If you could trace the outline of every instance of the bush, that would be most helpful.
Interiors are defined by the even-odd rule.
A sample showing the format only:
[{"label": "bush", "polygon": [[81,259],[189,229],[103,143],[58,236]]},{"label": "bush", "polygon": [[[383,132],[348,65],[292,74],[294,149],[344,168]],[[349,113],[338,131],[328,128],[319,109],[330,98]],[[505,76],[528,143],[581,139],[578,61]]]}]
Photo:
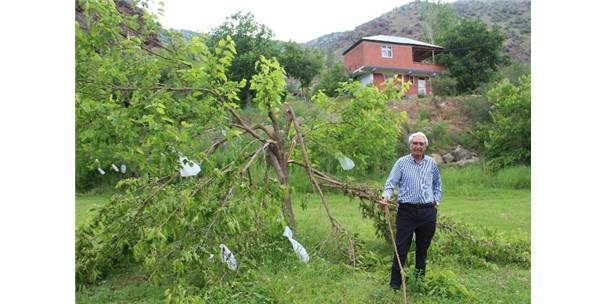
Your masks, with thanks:
[{"label": "bush", "polygon": [[426,277],[422,280],[415,279],[414,277],[410,280],[409,284],[411,291],[418,293],[426,294],[448,299],[465,300],[469,301],[475,298],[474,294],[468,290],[465,286],[458,282],[455,273],[450,270],[441,270],[439,271],[429,271]]},{"label": "bush", "polygon": [[467,98],[462,101],[463,105],[463,112],[465,116],[469,118],[471,124],[484,123],[488,122],[490,119],[489,109],[490,111],[490,105],[487,100],[485,96],[472,96],[474,97]]},{"label": "bush", "polygon": [[514,61],[510,64],[499,71],[499,78],[504,79],[508,79],[512,84],[518,85],[520,80],[522,76],[526,75],[530,75],[531,71],[531,68],[529,64],[518,61]]},{"label": "bush", "polygon": [[530,251],[530,240],[527,238],[512,238],[507,236],[503,233],[492,229],[478,229],[471,225],[453,221],[445,217],[440,217],[438,225],[438,229],[434,240],[433,257],[438,260],[445,259],[456,259],[459,263],[475,267],[480,266],[490,268],[494,267],[492,264],[502,265],[513,264],[526,268],[530,267],[531,262]]},{"label": "bush", "polygon": [[447,76],[441,76],[435,78],[432,80],[433,94],[437,96],[453,96],[457,95],[456,85],[457,85],[456,81],[454,78]]},{"label": "bush", "polygon": [[337,90],[339,86],[339,82],[347,81],[348,78],[344,68],[343,64],[336,64],[321,73],[319,82],[316,86],[314,90],[315,94],[322,89],[327,96],[334,97],[338,95],[338,91]]},{"label": "bush", "polygon": [[480,139],[484,144],[485,151],[490,160],[488,164],[492,169],[500,168],[517,164],[530,164],[531,146],[531,135],[530,115],[531,107],[530,76],[522,76],[519,81],[519,85],[512,84],[506,79],[493,89],[488,92],[488,100],[491,105],[490,115],[492,120],[485,124],[478,125],[478,135]]}]

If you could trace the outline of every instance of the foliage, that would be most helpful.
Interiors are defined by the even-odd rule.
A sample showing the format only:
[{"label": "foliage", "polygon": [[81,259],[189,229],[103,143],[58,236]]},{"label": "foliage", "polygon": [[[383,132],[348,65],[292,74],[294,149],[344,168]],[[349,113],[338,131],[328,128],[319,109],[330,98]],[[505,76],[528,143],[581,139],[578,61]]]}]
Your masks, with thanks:
[{"label": "foliage", "polygon": [[[249,81],[232,82],[228,76],[236,57],[236,43],[230,36],[217,40],[209,47],[204,37],[195,37],[187,41],[180,35],[168,32],[168,46],[148,46],[138,34],[154,35],[159,29],[153,17],[144,14],[145,24],[119,13],[112,1],[80,1],[87,27],[76,27],[76,102],[77,152],[92,171],[98,164],[105,169],[112,163],[126,163],[130,174],[117,183],[118,192],[109,203],[94,210],[94,216],[76,230],[76,283],[80,290],[122,267],[133,264],[140,268],[145,281],[164,289],[164,299],[168,302],[218,302],[223,301],[272,302],[271,291],[250,289],[259,278],[258,268],[293,258],[290,246],[280,234],[286,224],[296,227],[290,197],[295,188],[289,182],[289,164],[302,160],[309,161],[302,141],[309,143],[309,154],[321,160],[328,155],[332,158],[342,150],[355,159],[359,167],[370,170],[393,158],[394,144],[401,120],[385,108],[388,101],[400,96],[403,89],[388,83],[383,91],[362,86],[358,83],[344,83],[340,90],[342,102],[336,102],[321,93],[314,99],[324,111],[312,119],[296,117],[291,105],[283,103],[285,72],[276,60],[262,57],[254,63],[257,74],[251,76]],[[330,235],[335,252],[342,252],[342,235],[350,236],[331,215],[324,198],[320,195],[333,229]],[[256,94],[253,100],[259,104],[259,112],[238,109],[239,92],[247,83]],[[225,244],[236,254],[240,267],[233,273],[219,262],[218,244]],[[203,168],[198,176],[182,178],[176,172],[182,165],[183,155]],[[355,189],[366,196],[365,204],[375,206],[376,189]],[[350,260],[357,261],[353,248],[360,248],[355,235],[348,239]],[[238,114],[247,111],[255,118],[252,122]],[[308,175],[316,187],[311,166],[305,165]],[[300,149],[290,148],[293,143],[299,143]],[[125,31],[124,27],[133,27],[136,31]]]},{"label": "foliage", "polygon": [[427,41],[434,45],[437,41],[441,41],[443,36],[445,35],[447,31],[458,24],[459,20],[451,6],[444,2],[439,1],[435,3],[424,1],[421,6],[421,18],[423,26],[423,31],[421,37],[422,41]]},{"label": "foliage", "polygon": [[508,79],[513,85],[518,85],[520,80],[522,76],[531,74],[531,69],[530,65],[520,61],[512,60],[512,62],[508,65],[499,70],[499,79]]},{"label": "foliage", "polygon": [[[119,30],[122,24],[130,24],[128,18],[104,1],[82,1],[88,9],[85,13],[89,21],[89,30],[85,31],[80,27],[76,27],[76,149],[79,159],[94,171],[98,165],[108,171],[111,164],[126,164],[128,171],[137,175],[152,176],[164,176],[173,173],[178,166],[179,155],[185,155],[191,159],[203,159],[205,155],[195,139],[207,126],[221,127],[227,123],[226,108],[233,107],[240,84],[228,81],[225,74],[235,54],[233,42],[229,37],[213,49],[208,48],[199,37],[194,37],[189,43],[177,38],[174,42],[177,47],[168,55],[159,53],[146,47],[137,36],[122,36]],[[158,29],[151,20],[138,30],[145,33]],[[99,20],[91,22],[94,15]]]},{"label": "foliage", "polygon": [[[248,259],[263,261],[263,250],[274,250],[272,244],[281,237],[282,220],[276,221],[280,208],[278,191],[256,190],[250,195],[246,195],[248,184],[240,184],[237,189],[223,189],[223,184],[236,176],[216,171],[213,178],[176,181],[172,179],[162,180],[132,179],[121,182],[125,193],[113,197],[111,202],[100,208],[91,222],[78,229],[76,241],[76,280],[80,284],[93,282],[102,277],[122,262],[133,261],[143,264],[150,280],[155,283],[166,275],[179,275],[183,279],[190,270],[202,271],[205,280],[212,280],[220,266],[208,258],[210,254],[218,255],[218,244],[223,243],[239,254],[237,259],[246,265]],[[257,201],[265,201],[266,207],[262,208]],[[137,208],[133,208],[133,204],[138,202]],[[232,199],[238,203],[229,203]]]},{"label": "foliage", "polygon": [[[236,81],[241,81],[243,80],[250,81],[255,73],[255,63],[263,56],[267,58],[277,57],[279,54],[279,49],[277,43],[272,40],[274,35],[271,29],[265,25],[258,23],[251,12],[245,13],[239,11],[225,19],[224,23],[213,29],[209,32],[208,46],[217,46],[220,40],[228,36],[233,39],[237,53],[233,59],[233,63],[229,68],[227,75],[229,80]],[[252,100],[249,81],[240,94],[241,104],[245,106]]]},{"label": "foliage", "polygon": [[[123,35],[122,28],[126,26],[137,28],[139,32],[152,34],[159,28],[147,14],[148,23],[140,25],[118,11],[111,1],[81,1],[87,27],[76,26],[76,147],[78,155],[87,161],[90,168],[96,169],[96,158],[100,167],[107,168],[112,163],[125,163],[134,177],[122,179],[118,184],[124,191],[112,199],[112,203],[101,208],[90,222],[78,228],[76,238],[76,278],[78,285],[94,282],[122,263],[133,262],[144,264],[150,281],[154,282],[162,275],[176,275],[182,280],[189,269],[216,269],[206,259],[209,253],[216,252],[219,243],[225,243],[233,249],[245,251],[251,256],[263,251],[260,238],[266,238],[263,244],[271,244],[272,240],[279,238],[283,221],[278,216],[285,189],[273,183],[264,183],[262,192],[252,181],[241,183],[242,174],[230,166],[243,165],[251,146],[242,145],[235,157],[226,164],[221,155],[212,156],[204,146],[221,138],[240,142],[240,132],[229,125],[232,118],[226,114],[236,106],[238,89],[244,84],[228,81],[227,73],[236,53],[234,41],[228,36],[219,40],[214,48],[208,48],[200,36],[185,42],[180,35],[169,35],[173,48],[151,48],[143,44],[138,36]],[[271,81],[284,77],[276,61],[263,61],[259,67],[262,73],[254,82],[258,91],[265,92]],[[182,155],[201,164],[204,179],[180,179],[176,174]],[[259,102],[268,106],[275,106],[275,93],[280,90],[272,86],[272,92],[259,94]],[[239,204],[228,204],[233,197],[239,199]],[[208,277],[217,273],[208,271]]]},{"label": "foliage", "polygon": [[367,172],[385,167],[389,163],[393,161],[399,128],[401,122],[395,112],[387,110],[387,102],[402,96],[393,80],[386,90],[382,91],[374,87],[367,87],[356,81],[343,82],[338,90],[342,95],[351,97],[338,103],[321,92],[312,98],[324,112],[320,118],[329,121],[323,124],[310,124],[311,128],[307,133],[311,140],[309,147],[312,156],[317,162],[317,166],[328,172],[335,172],[338,166],[336,157],[346,156],[353,160],[355,164],[353,172]]},{"label": "foliage", "polygon": [[[387,285],[392,256],[390,243],[375,238],[371,221],[360,217],[356,203],[341,195],[334,194],[327,197],[335,213],[364,240],[359,251],[356,268],[334,261],[334,252],[326,250],[331,242],[325,242],[328,223],[323,216],[324,211],[318,203],[319,195],[310,195],[307,210],[298,214],[300,229],[296,237],[306,248],[312,257],[311,263],[303,265],[297,262],[287,241],[283,239],[277,250],[286,250],[286,255],[279,254],[265,263],[256,263],[255,271],[239,271],[235,276],[228,270],[218,273],[224,275],[222,282],[208,281],[202,290],[201,301],[219,303],[225,301],[253,303],[258,302],[325,302],[341,294],[343,301],[351,303],[401,302],[401,293],[390,292]],[[450,220],[462,221],[462,213],[471,214],[464,221],[480,227],[493,227],[509,234],[520,227],[525,227],[526,235],[530,232],[530,218],[524,216],[524,222],[511,225],[512,221],[504,214],[526,214],[530,209],[530,193],[528,189],[511,192],[509,184],[513,185],[518,182],[490,184],[494,175],[475,167],[459,169],[446,167],[441,169],[448,199],[440,209],[440,214],[449,216]],[[530,293],[529,275],[530,270],[513,263],[482,262],[482,258],[470,257],[461,259],[438,253],[437,238],[430,249],[426,281],[433,272],[441,273],[451,271],[456,274],[456,281],[450,281],[444,288],[457,284],[463,285],[476,296],[474,301],[462,300],[454,293],[449,296],[439,296],[417,288],[413,279],[407,280],[409,303],[459,303],[463,302],[494,303],[497,299],[514,303],[526,303]],[[146,281],[147,277],[136,268],[124,273],[119,269],[115,271],[105,280],[76,293],[77,303],[122,302],[161,302],[166,288],[177,289],[171,286],[174,278],[168,278],[155,288]],[[464,185],[480,189],[475,196],[452,194]],[[506,174],[510,180],[515,175],[526,175],[525,179],[529,180],[529,168],[520,168]],[[510,200],[527,202],[521,205],[511,205]],[[192,276],[192,286],[203,286]],[[195,290],[190,288],[185,296],[193,297]],[[492,189],[483,189],[484,184],[499,187]],[[294,202],[298,207],[302,199],[299,195]],[[409,274],[413,271],[415,265],[409,265]],[[339,292],[345,289],[352,291],[345,294]],[[414,261],[414,256],[410,255],[408,261]],[[262,301],[261,296],[270,299]]]},{"label": "foliage", "polygon": [[319,74],[322,67],[322,59],[321,54],[319,51],[299,46],[296,42],[291,41],[280,44],[281,50],[279,60],[283,66],[288,76],[292,76],[300,81],[302,88],[307,89],[310,85],[315,76]]},{"label": "foliage", "polygon": [[[245,80],[238,83],[229,80],[228,73],[236,56],[235,41],[228,35],[214,42],[215,47],[207,47],[203,37],[194,37],[188,42],[179,34],[167,35],[171,47],[148,47],[136,36],[121,33],[123,27],[141,25],[128,23],[129,17],[120,13],[111,2],[83,1],[85,20],[90,26],[76,29],[76,86],[77,152],[90,162],[91,169],[98,165],[106,168],[112,163],[126,163],[133,177],[120,179],[118,186],[123,190],[113,198],[111,204],[102,207],[91,221],[78,228],[76,238],[76,279],[79,286],[95,282],[119,266],[128,263],[143,264],[148,280],[155,284],[164,277],[175,279],[166,294],[168,300],[188,301],[188,293],[199,294],[190,276],[201,270],[205,274],[196,280],[220,282],[222,268],[206,259],[209,254],[216,253],[220,243],[228,244],[245,261],[259,262],[266,251],[278,250],[274,242],[281,237],[281,229],[287,224],[296,230],[296,224],[290,200],[292,189],[288,184],[289,144],[296,137],[289,129],[294,124],[302,151],[297,157],[306,156],[299,121],[290,107],[284,111],[281,107],[285,90],[285,71],[276,60],[262,57],[254,64],[257,74],[251,76],[250,89],[255,91],[255,101],[261,110],[262,123],[251,125],[237,113],[238,89],[245,86]],[[198,162],[203,171],[196,177],[179,178],[176,170],[189,161]],[[348,233],[332,218],[325,205],[337,239]],[[154,34],[158,29],[152,17],[147,17],[150,22],[138,31]],[[264,174],[250,174],[251,167],[264,170]],[[263,159],[266,166],[252,166],[257,159]],[[226,146],[234,145],[237,151],[226,151]],[[349,247],[355,246],[350,236]],[[350,252],[353,261],[356,253]]]},{"label": "foliage", "polygon": [[255,63],[255,67],[258,71],[258,73],[252,77],[250,88],[257,93],[254,98],[255,103],[258,105],[262,112],[266,112],[272,109],[277,109],[281,103],[282,97],[285,93],[286,82],[284,69],[280,65],[275,58],[270,60],[262,56],[261,56],[259,61]]},{"label": "foliage", "polygon": [[437,96],[453,96],[457,94],[456,83],[457,85],[456,79],[445,75],[438,77],[432,79],[432,84],[433,94]]},{"label": "foliage", "polygon": [[487,156],[490,158],[489,165],[494,168],[498,168],[515,164],[530,164],[531,146],[531,126],[530,122],[531,100],[531,83],[530,76],[522,76],[519,81],[519,85],[513,85],[506,79],[493,89],[488,92],[488,100],[491,106],[490,110],[491,122],[478,125],[478,136],[483,142]]},{"label": "foliage", "polygon": [[465,287],[465,286],[458,282],[457,277],[451,270],[435,270],[429,272],[423,279],[412,277],[409,283],[412,292],[429,295],[443,299],[452,299],[462,301],[462,300],[471,301],[475,300],[474,294]]},{"label": "foliage", "polygon": [[338,94],[339,83],[347,81],[348,77],[345,71],[343,64],[339,63],[333,65],[329,68],[325,70],[320,74],[320,78],[318,83],[315,88],[315,92],[321,91],[328,96],[333,97],[337,96]]},{"label": "foliage", "polygon": [[444,35],[436,42],[447,50],[443,53],[438,54],[437,59],[438,63],[442,64],[448,69],[449,75],[456,79],[458,94],[472,92],[482,84],[490,82],[494,77],[499,65],[506,62],[505,57],[501,54],[501,50],[504,38],[498,29],[488,30],[486,24],[479,21],[473,21],[463,20]]}]

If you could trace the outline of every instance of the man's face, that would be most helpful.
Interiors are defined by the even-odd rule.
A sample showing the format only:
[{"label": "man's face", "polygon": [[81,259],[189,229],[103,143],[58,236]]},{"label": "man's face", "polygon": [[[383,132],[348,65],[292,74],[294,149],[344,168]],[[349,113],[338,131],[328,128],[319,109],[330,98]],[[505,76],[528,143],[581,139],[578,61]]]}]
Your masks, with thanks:
[{"label": "man's face", "polygon": [[411,152],[414,157],[422,157],[426,149],[426,147],[424,139],[422,136],[416,135],[418,136],[414,136],[410,144],[410,148]]}]

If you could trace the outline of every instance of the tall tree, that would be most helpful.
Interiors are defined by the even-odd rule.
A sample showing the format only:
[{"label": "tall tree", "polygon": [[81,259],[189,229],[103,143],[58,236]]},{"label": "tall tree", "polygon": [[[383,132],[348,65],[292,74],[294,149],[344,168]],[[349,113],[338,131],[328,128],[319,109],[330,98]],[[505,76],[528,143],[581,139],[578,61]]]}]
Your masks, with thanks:
[{"label": "tall tree", "polygon": [[283,65],[287,75],[291,76],[297,79],[301,82],[301,86],[304,90],[305,93],[309,88],[314,77],[319,74],[322,67],[322,57],[319,51],[299,46],[296,42],[290,41],[289,42],[281,43],[281,52],[279,58],[280,63]]},{"label": "tall tree", "polygon": [[228,72],[228,79],[235,81],[247,80],[246,84],[240,93],[241,104],[245,106],[251,103],[253,95],[250,88],[250,81],[255,73],[255,63],[263,56],[267,58],[278,57],[279,50],[276,42],[272,40],[274,34],[270,28],[255,21],[254,15],[250,12],[246,13],[238,12],[227,18],[225,22],[210,32],[208,40],[209,46],[216,46],[219,41],[229,36],[233,39],[237,53]]},{"label": "tall tree", "polygon": [[339,83],[347,81],[348,77],[343,65],[344,64],[338,63],[325,70],[321,73],[319,82],[315,88],[315,91],[323,90],[326,95],[333,97],[337,96],[338,94]]},{"label": "tall tree", "polygon": [[440,40],[443,35],[451,28],[459,23],[459,20],[451,6],[444,2],[439,1],[435,3],[424,1],[421,7],[421,17],[423,28],[423,32],[421,38],[425,41],[427,41],[433,44]]},{"label": "tall tree", "polygon": [[498,29],[489,30],[484,22],[476,21],[463,20],[447,32],[436,42],[441,46],[445,48],[445,52],[438,55],[437,61],[441,64],[445,65],[451,76],[455,78],[457,82],[457,91],[460,93],[466,93],[471,92],[483,84],[493,80],[499,65],[508,62],[501,52],[503,43],[505,39]]}]

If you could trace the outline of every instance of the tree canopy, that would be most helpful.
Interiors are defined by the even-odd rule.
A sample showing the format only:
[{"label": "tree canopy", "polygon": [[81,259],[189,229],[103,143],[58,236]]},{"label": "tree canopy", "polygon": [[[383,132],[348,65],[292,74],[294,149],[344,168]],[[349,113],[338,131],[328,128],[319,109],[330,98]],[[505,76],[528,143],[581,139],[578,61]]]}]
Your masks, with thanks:
[{"label": "tree canopy", "polygon": [[468,93],[472,92],[482,84],[487,83],[493,80],[499,65],[507,62],[502,53],[502,46],[505,38],[497,29],[489,30],[484,22],[478,21],[463,20],[444,34],[438,37],[437,43],[441,46],[445,48],[445,52],[438,55],[437,59],[438,63],[442,64],[447,68],[450,75],[456,79],[457,83],[456,87],[459,93]]},{"label": "tree canopy", "polygon": [[299,80],[302,88],[309,88],[314,77],[318,75],[322,67],[322,57],[319,51],[302,47],[295,42],[291,41],[287,42],[281,43],[279,60],[286,70],[287,75],[291,76]]},{"label": "tree canopy", "polygon": [[226,18],[225,22],[210,31],[208,38],[208,46],[217,46],[218,42],[228,36],[233,39],[236,51],[234,59],[227,72],[228,79],[235,81],[247,80],[247,82],[240,94],[241,103],[249,104],[253,96],[250,87],[250,81],[255,73],[255,63],[263,56],[267,58],[277,57],[279,54],[279,49],[277,44],[273,39],[274,35],[272,30],[265,25],[258,23],[251,12],[246,13],[238,12]]}]

